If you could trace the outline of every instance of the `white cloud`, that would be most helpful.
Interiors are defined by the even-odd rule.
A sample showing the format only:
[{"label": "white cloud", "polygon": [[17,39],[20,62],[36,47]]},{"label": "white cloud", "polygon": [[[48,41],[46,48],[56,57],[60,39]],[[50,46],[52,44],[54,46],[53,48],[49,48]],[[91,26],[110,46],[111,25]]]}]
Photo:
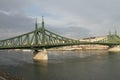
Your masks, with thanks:
[{"label": "white cloud", "polygon": [[9,15],[10,13],[9,12],[0,10],[0,14],[3,13],[1,14]]}]

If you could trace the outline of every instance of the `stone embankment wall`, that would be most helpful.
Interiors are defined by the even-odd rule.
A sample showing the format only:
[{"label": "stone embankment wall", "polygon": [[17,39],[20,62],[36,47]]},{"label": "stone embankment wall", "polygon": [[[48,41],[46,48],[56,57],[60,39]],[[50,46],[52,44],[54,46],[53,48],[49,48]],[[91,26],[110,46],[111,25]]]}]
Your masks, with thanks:
[{"label": "stone embankment wall", "polygon": [[109,48],[108,46],[102,45],[72,45],[74,46],[70,46],[58,47],[50,49],[48,50],[105,50]]},{"label": "stone embankment wall", "polygon": [[120,46],[115,46],[112,48],[108,49],[109,52],[120,52]]}]

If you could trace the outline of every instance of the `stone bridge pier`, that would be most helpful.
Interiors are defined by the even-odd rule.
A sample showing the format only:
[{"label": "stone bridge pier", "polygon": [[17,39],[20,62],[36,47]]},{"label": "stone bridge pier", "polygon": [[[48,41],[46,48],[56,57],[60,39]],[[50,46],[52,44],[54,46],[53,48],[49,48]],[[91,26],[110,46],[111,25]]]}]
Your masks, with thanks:
[{"label": "stone bridge pier", "polygon": [[35,61],[48,60],[48,55],[46,49],[42,49],[41,51],[35,50],[33,53],[33,60]]}]

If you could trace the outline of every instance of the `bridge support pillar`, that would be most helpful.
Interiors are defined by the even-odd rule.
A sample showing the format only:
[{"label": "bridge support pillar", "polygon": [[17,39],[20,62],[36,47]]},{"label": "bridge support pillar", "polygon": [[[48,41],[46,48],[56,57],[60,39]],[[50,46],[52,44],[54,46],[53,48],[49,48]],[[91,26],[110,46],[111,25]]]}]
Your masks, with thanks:
[{"label": "bridge support pillar", "polygon": [[48,55],[46,49],[44,49],[41,51],[35,50],[33,54],[33,60],[37,61],[44,60],[48,60]]}]

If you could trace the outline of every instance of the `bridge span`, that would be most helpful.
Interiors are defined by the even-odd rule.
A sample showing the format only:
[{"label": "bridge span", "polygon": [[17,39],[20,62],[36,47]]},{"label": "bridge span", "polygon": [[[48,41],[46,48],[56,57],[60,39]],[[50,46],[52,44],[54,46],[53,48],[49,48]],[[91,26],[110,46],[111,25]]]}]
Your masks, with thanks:
[{"label": "bridge span", "polygon": [[[84,39],[82,40],[76,40],[64,37],[54,33],[44,28],[44,20],[42,16],[42,23],[41,27],[38,27],[37,20],[36,21],[35,26],[35,30],[32,31],[25,34],[24,34],[14,37],[3,40],[0,40],[0,50],[7,49],[30,49],[34,50],[34,55],[33,59],[36,60],[46,59],[47,61],[47,58],[48,60],[47,53],[46,49],[50,48],[63,46],[76,45],[82,45],[95,44],[106,45],[110,47],[118,45],[120,45],[120,38],[116,33],[114,34],[109,33],[109,35],[105,36],[107,37],[101,40],[94,41],[90,42],[92,41],[85,41]],[[43,50],[41,52],[37,51],[39,50]]]}]

